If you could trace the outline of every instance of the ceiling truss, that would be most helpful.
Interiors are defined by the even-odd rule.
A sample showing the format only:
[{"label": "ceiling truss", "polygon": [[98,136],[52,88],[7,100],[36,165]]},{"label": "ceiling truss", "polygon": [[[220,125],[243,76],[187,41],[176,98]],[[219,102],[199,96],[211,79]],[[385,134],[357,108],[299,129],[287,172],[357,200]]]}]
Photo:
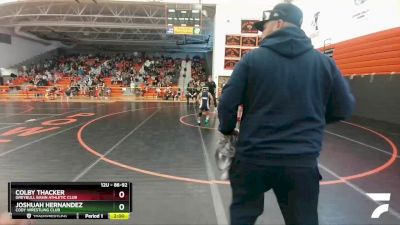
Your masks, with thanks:
[{"label": "ceiling truss", "polygon": [[[59,0],[51,1],[29,0],[24,0],[0,5],[0,27],[12,29],[18,27],[20,31],[33,34],[42,39],[60,41],[66,44],[93,45],[105,45],[122,44],[132,46],[140,46],[147,45],[152,46],[151,43],[158,43],[153,46],[176,47],[176,41],[184,38],[181,36],[176,36],[166,35],[166,7],[165,3],[150,2],[131,2],[80,0]],[[205,39],[212,34],[213,27],[213,12],[206,13],[211,16],[203,18],[203,30],[205,31],[203,35],[190,37],[188,38]],[[211,6],[206,6],[211,11],[216,9]],[[211,42],[206,46],[198,46],[210,48]]]}]

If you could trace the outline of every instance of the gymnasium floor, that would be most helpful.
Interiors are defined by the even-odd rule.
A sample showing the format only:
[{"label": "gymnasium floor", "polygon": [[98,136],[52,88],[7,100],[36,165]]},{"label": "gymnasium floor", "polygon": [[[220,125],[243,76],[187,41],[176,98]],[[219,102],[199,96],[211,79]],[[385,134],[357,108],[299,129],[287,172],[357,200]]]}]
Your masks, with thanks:
[{"label": "gymnasium floor", "polygon": [[[7,182],[12,181],[130,181],[134,183],[133,196],[133,215],[131,220],[119,222],[103,221],[72,221],[60,220],[56,222],[47,220],[38,221],[34,224],[226,224],[231,193],[229,186],[218,180],[219,172],[215,167],[213,154],[217,138],[215,115],[213,113],[210,128],[200,128],[195,126],[194,107],[185,103],[151,103],[117,102],[111,103],[47,102],[12,102],[2,101],[0,107],[0,211],[7,211]],[[332,225],[339,224],[400,224],[400,166],[397,149],[400,144],[400,126],[358,118],[354,118],[347,123],[340,123],[327,127],[323,150],[320,159],[320,170],[323,177],[319,206],[320,224]],[[58,126],[59,128],[31,135],[19,136],[9,131],[19,127],[56,127],[40,125],[46,121],[65,118],[78,113],[94,113],[94,116],[76,117],[77,121]],[[266,196],[264,213],[256,224],[283,224],[283,220],[274,196],[270,191]],[[369,198],[365,193],[391,193],[390,202],[376,202]],[[379,219],[371,219],[371,214],[381,204],[389,204],[389,212],[383,213]]]}]

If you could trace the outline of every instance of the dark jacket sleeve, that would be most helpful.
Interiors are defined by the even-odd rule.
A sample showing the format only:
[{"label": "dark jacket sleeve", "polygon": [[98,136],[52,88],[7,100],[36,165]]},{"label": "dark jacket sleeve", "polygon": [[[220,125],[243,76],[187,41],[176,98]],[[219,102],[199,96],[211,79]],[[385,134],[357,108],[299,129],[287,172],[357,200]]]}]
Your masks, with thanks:
[{"label": "dark jacket sleeve", "polygon": [[350,117],[354,109],[355,103],[355,99],[351,92],[349,85],[346,79],[342,75],[338,68],[336,66],[334,62],[332,62],[333,66],[332,75],[332,86],[330,95],[327,104],[325,115],[326,123],[333,123],[342,120],[344,120]]},{"label": "dark jacket sleeve", "polygon": [[220,97],[220,101],[218,107],[218,116],[220,124],[219,127],[219,131],[224,134],[231,134],[234,130],[236,126],[237,120],[237,116],[238,106],[242,104],[245,91],[246,84],[247,70],[247,65],[243,59],[236,65],[234,70],[229,80],[223,89]]}]

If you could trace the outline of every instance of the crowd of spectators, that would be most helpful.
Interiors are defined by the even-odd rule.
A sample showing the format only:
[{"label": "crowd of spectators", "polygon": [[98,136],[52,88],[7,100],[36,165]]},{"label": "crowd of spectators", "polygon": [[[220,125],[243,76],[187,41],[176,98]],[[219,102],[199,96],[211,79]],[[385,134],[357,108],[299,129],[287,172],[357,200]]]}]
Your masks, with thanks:
[{"label": "crowd of spectators", "polygon": [[[23,66],[19,69],[18,74],[8,81],[8,85],[15,85],[30,84],[37,87],[44,86],[55,86],[49,89],[51,93],[59,95],[64,93],[70,96],[80,95],[99,96],[110,96],[110,91],[109,86],[127,87],[131,90],[137,90],[142,95],[151,88],[155,90],[159,93],[164,92],[165,95],[174,98],[179,94],[177,88],[174,92],[171,87],[176,87],[178,83],[182,60],[188,60],[192,61],[192,79],[196,82],[200,82],[206,80],[204,60],[196,56],[192,58],[181,59],[168,56],[150,57],[142,57],[138,56],[121,54],[112,56],[104,55],[90,55],[78,54],[80,55],[54,56],[42,63],[32,64],[29,66]],[[69,83],[64,90],[58,85],[61,79],[68,78]],[[104,82],[106,78],[110,82]]]},{"label": "crowd of spectators", "polygon": [[192,79],[196,82],[205,82],[207,81],[207,77],[205,67],[205,62],[202,58],[195,56],[192,61],[191,66],[191,71]]}]

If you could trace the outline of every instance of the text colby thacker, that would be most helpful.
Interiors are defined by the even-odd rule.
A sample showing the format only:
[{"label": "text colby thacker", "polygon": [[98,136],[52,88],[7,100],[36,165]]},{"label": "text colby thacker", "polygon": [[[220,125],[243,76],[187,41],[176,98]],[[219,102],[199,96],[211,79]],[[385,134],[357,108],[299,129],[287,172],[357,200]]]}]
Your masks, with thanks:
[{"label": "text colby thacker", "polygon": [[83,202],[17,202],[16,207],[19,208],[83,208]]},{"label": "text colby thacker", "polygon": [[22,195],[65,195],[65,190],[16,190],[15,193],[17,196]]}]

